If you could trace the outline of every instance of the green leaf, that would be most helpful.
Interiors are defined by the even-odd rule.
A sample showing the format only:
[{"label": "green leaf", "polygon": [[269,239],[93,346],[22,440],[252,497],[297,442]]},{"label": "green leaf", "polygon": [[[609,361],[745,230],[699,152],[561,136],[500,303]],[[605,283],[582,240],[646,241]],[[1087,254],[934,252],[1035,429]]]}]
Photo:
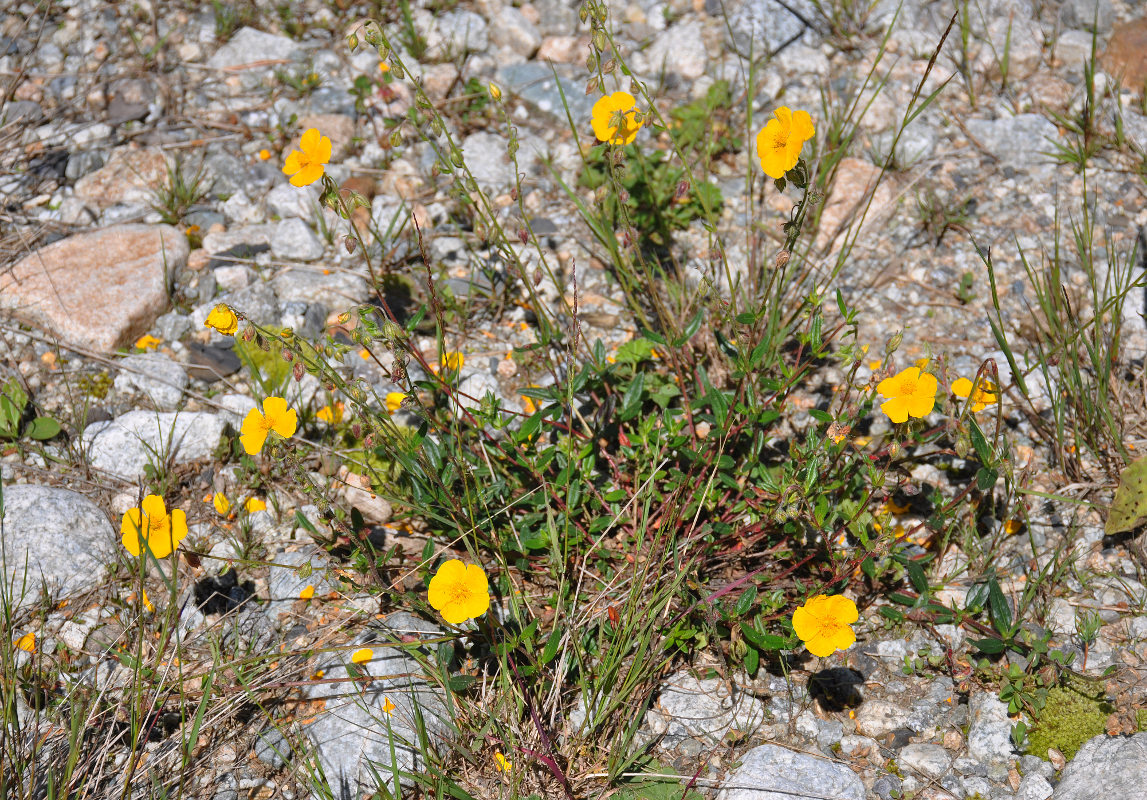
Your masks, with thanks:
[{"label": "green leaf", "polygon": [[476,683],[477,678],[467,675],[456,675],[450,677],[448,684],[450,690],[455,693],[464,692]]},{"label": "green leaf", "polygon": [[31,439],[38,440],[45,440],[50,439],[57,435],[61,430],[61,426],[55,419],[48,417],[36,417],[32,422],[28,429],[27,434]]},{"label": "green leaf", "polygon": [[522,425],[518,432],[516,437],[518,441],[525,441],[533,437],[540,430],[542,419],[545,414],[544,410],[538,410],[527,419]]},{"label": "green leaf", "polygon": [[1136,527],[1147,514],[1147,457],[1143,457],[1128,465],[1121,473],[1117,490],[1105,524],[1105,534],[1110,535],[1131,530]]},{"label": "green leaf", "polygon": [[975,419],[970,416],[966,420],[968,424],[970,437],[973,447],[981,464],[985,466],[991,466],[994,462],[993,453],[983,433]]},{"label": "green leaf", "polygon": [[736,605],[736,612],[739,616],[743,616],[748,613],[757,597],[757,589],[755,585],[750,585],[740,596]]},{"label": "green leaf", "polygon": [[618,414],[619,421],[627,421],[637,415],[641,409],[645,383],[645,373],[638,373],[628,388],[623,398],[621,408]]},{"label": "green leaf", "polygon": [[690,340],[698,331],[703,320],[705,308],[700,308],[679,336],[673,340],[672,345],[675,348],[680,347]]},{"label": "green leaf", "polygon": [[559,647],[562,636],[561,630],[556,628],[551,633],[541,657],[542,664],[547,664],[555,658]]},{"label": "green leaf", "polygon": [[909,560],[905,565],[911,582],[915,589],[922,597],[926,597],[929,592],[929,585],[923,569],[919,563],[915,561]]},{"label": "green leaf", "polygon": [[[634,364],[640,361],[651,359],[655,344],[648,338],[639,337],[623,344],[618,349],[615,362]],[[664,338],[658,337],[660,344],[664,344]]]},{"label": "green leaf", "polygon": [[759,668],[760,657],[759,652],[756,648],[748,648],[745,654],[743,665],[746,672],[751,676],[755,676]]},{"label": "green leaf", "polygon": [[997,581],[994,577],[988,583],[990,612],[993,623],[999,633],[1004,636],[1010,635],[1013,620],[1011,607]]},{"label": "green leaf", "polygon": [[1002,653],[1007,648],[1003,641],[996,639],[973,639],[968,642],[985,654],[992,655]]},{"label": "green leaf", "polygon": [[991,489],[997,481],[999,476],[998,469],[983,467],[976,472],[976,485],[979,490],[985,492]]},{"label": "green leaf", "polygon": [[833,417],[828,413],[822,410],[813,408],[808,411],[809,415],[820,422],[827,423],[833,422]]},{"label": "green leaf", "polygon": [[740,624],[742,632],[748,642],[760,650],[765,651],[772,651],[784,648],[787,641],[786,637],[772,634],[765,634],[758,631],[753,627],[742,621]]}]

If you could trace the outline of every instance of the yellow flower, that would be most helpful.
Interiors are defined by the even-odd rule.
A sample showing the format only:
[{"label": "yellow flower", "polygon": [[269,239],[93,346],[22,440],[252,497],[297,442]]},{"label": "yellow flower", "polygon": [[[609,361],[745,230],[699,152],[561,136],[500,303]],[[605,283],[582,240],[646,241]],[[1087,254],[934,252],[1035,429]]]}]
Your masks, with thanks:
[{"label": "yellow flower", "polygon": [[389,392],[386,396],[385,401],[387,409],[390,413],[394,413],[400,409],[406,395],[400,392]]},{"label": "yellow flower", "polygon": [[342,421],[344,415],[345,405],[341,402],[336,402],[332,405],[324,406],[318,410],[316,415],[319,420],[331,425],[336,424]]},{"label": "yellow flower", "polygon": [[384,74],[390,72],[391,68],[386,62],[379,62],[379,71]]},{"label": "yellow flower", "polygon": [[778,179],[782,177],[797,164],[804,142],[816,135],[810,114],[800,109],[794,113],[788,108],[783,106],[775,110],[774,116],[757,135],[756,142],[757,152],[763,171],[771,178]]},{"label": "yellow flower", "polygon": [[160,344],[162,340],[149,334],[141,337],[136,341],[134,345],[137,349],[144,350],[148,350],[155,349]]},{"label": "yellow flower", "polygon": [[384,703],[382,709],[383,712],[389,716],[393,716],[393,713],[396,708],[395,704],[390,700],[388,696],[384,696]]},{"label": "yellow flower", "polygon": [[929,373],[922,373],[919,367],[908,367],[896,375],[882,380],[877,386],[877,392],[887,400],[881,405],[881,410],[895,423],[904,423],[909,417],[922,418],[931,412],[934,406],[937,386],[937,378]]},{"label": "yellow flower", "polygon": [[271,430],[287,439],[294,434],[297,428],[297,415],[295,410],[288,408],[286,402],[283,398],[272,396],[264,400],[262,413],[257,409],[252,409],[245,418],[241,428],[240,440],[246,452],[251,456],[260,452]]},{"label": "yellow flower", "polygon": [[452,371],[457,371],[461,369],[464,363],[464,355],[460,352],[448,352],[445,356],[444,363],[446,368]]},{"label": "yellow flower", "polygon": [[14,641],[12,646],[29,653],[34,653],[36,648],[35,639],[35,634],[32,632],[28,632]]},{"label": "yellow flower", "polygon": [[224,304],[219,304],[214,307],[205,320],[204,326],[213,328],[221,334],[228,335],[232,335],[237,331],[238,325],[238,318],[234,311]]},{"label": "yellow flower", "polygon": [[322,136],[316,128],[309,128],[300,138],[300,150],[293,150],[287,156],[283,170],[284,174],[291,175],[290,183],[297,187],[307,186],[320,179],[324,172],[324,165],[329,162],[332,152],[332,145],[329,137]]},{"label": "yellow flower", "polygon": [[220,492],[216,492],[212,498],[212,503],[217,513],[223,516],[227,515],[231,508],[231,504],[224,494]]},{"label": "yellow flower", "polygon": [[267,507],[265,502],[261,499],[256,497],[251,497],[246,502],[244,508],[249,515],[257,512],[266,510]]},{"label": "yellow flower", "polygon": [[491,97],[494,101],[499,101],[502,96],[502,91],[495,83],[491,82],[488,85],[488,90]]},{"label": "yellow flower", "polygon": [[636,100],[629,92],[620,91],[598,98],[592,109],[592,127],[596,137],[600,141],[620,145],[627,145],[633,142],[644,122],[636,118]]},{"label": "yellow flower", "polygon": [[494,758],[496,769],[500,772],[507,773],[511,771],[513,763],[506,759],[503,753],[499,751],[495,751]]},{"label": "yellow flower", "polygon": [[309,600],[314,596],[315,590],[313,585],[309,584],[301,590],[299,594],[299,598],[303,600]]},{"label": "yellow flower", "polygon": [[185,512],[177,508],[168,514],[163,498],[156,495],[149,495],[144,498],[140,507],[132,508],[125,513],[121,522],[122,543],[129,553],[138,557],[141,551],[140,543],[144,541],[156,559],[169,556],[187,534],[188,530]]},{"label": "yellow flower", "polygon": [[794,612],[792,620],[794,631],[805,644],[809,652],[818,657],[828,656],[838,650],[846,650],[855,643],[856,637],[850,625],[858,620],[859,616],[854,602],[848,598],[841,595],[832,596],[818,595],[811,598],[801,607]]},{"label": "yellow flower", "polygon": [[973,412],[979,412],[988,405],[996,403],[998,399],[997,388],[992,382],[986,379],[981,379],[974,389],[971,381],[962,377],[954,381],[951,387],[952,392],[958,397],[966,399],[970,398],[969,402]]},{"label": "yellow flower", "polygon": [[372,648],[362,648],[355,650],[351,657],[352,663],[359,664],[367,662],[373,659],[374,656]]},{"label": "yellow flower", "polygon": [[479,617],[488,610],[490,603],[488,580],[482,568],[477,565],[467,565],[456,559],[445,562],[430,581],[428,595],[429,604],[441,613],[446,622],[456,625],[470,619]]},{"label": "yellow flower", "polygon": [[270,159],[272,154],[268,149],[264,148],[258,152],[259,159],[265,161]]}]

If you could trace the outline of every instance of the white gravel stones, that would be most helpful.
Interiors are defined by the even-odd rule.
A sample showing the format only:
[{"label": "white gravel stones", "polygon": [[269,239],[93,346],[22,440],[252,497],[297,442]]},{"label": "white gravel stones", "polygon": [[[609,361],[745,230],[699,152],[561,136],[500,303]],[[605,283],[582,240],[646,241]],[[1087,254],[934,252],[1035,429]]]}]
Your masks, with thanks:
[{"label": "white gravel stones", "polygon": [[659,74],[663,68],[666,73],[674,73],[685,79],[690,80],[698,78],[705,73],[707,54],[702,33],[702,27],[700,21],[691,21],[674,25],[660,35],[643,54],[649,69],[653,75]]},{"label": "white gravel stones", "polygon": [[369,296],[369,288],[365,277],[340,270],[332,270],[329,275],[318,269],[288,269],[277,275],[271,282],[275,292],[283,303],[293,302],[320,303],[331,312],[340,312],[364,302]]},{"label": "white gravel stones", "polygon": [[85,496],[65,489],[34,485],[14,485],[3,488],[3,527],[4,547],[0,552],[6,589],[18,607],[33,602],[38,595],[42,581],[53,591],[66,595],[86,588],[100,579],[106,566],[114,560],[115,530],[103,511]]},{"label": "white gravel stones", "polygon": [[312,261],[321,257],[325,251],[323,243],[303,220],[298,218],[289,218],[279,222],[271,239],[272,252],[276,258],[301,261]]},{"label": "white gravel stones", "polygon": [[899,761],[903,766],[932,778],[939,778],[947,773],[951,765],[951,758],[947,752],[942,746],[933,744],[909,744],[900,750]]},{"label": "white gravel stones", "polygon": [[[226,44],[218,49],[207,61],[207,67],[221,70],[261,62],[300,61],[306,56],[305,49],[288,37],[274,35],[249,27],[245,27],[237,31]],[[264,70],[250,69],[238,71],[245,85],[257,84]]]},{"label": "white gravel stones", "polygon": [[1053,796],[1054,789],[1044,776],[1037,774],[1029,774],[1023,778],[1016,795],[1016,800],[1047,800]]},{"label": "white gravel stones", "polygon": [[295,187],[286,182],[273,187],[265,198],[266,207],[269,214],[284,220],[290,218],[310,219],[316,214],[319,207],[319,194],[314,185],[302,187]]},{"label": "white gravel stones", "polygon": [[163,411],[172,411],[178,407],[188,383],[188,377],[182,366],[161,353],[145,353],[126,357],[119,364],[120,370],[115,380],[114,387],[117,392],[128,394],[138,392],[148,397],[157,409]]},{"label": "white gravel stones", "polygon": [[482,52],[488,48],[487,23],[483,17],[473,12],[464,10],[455,10],[436,16],[433,25],[427,35],[427,55],[432,61],[459,55],[465,52]]},{"label": "white gravel stones", "polygon": [[163,413],[135,410],[109,421],[98,422],[88,426],[82,434],[83,445],[92,467],[130,481],[141,479],[149,462],[162,469],[164,465],[188,463],[209,458],[218,445],[224,426],[223,417],[204,412]]},{"label": "white gravel stones", "polygon": [[[325,667],[324,678],[331,682],[314,684],[305,691],[309,700],[326,700],[324,708],[315,721],[302,729],[313,745],[329,786],[335,789],[335,798],[355,798],[378,790],[378,775],[394,793],[391,764],[392,747],[399,772],[411,773],[423,767],[419,750],[415,706],[419,708],[432,747],[443,740],[449,730],[448,715],[438,690],[421,678],[423,670],[417,661],[395,648],[363,641],[356,646],[370,646],[375,658],[357,666],[359,674],[368,674],[374,679],[365,685],[345,680],[352,650],[347,650]],[[405,633],[417,633],[425,637],[442,635],[440,629],[404,611],[389,616],[384,623],[390,639]],[[387,699],[395,706],[389,715],[382,710]],[[427,649],[426,655],[433,660],[434,654]]]},{"label": "white gravel stones", "polygon": [[1012,723],[1007,714],[1007,705],[1003,703],[993,694],[986,692],[977,692],[972,695],[970,702],[970,715],[971,723],[967,739],[968,754],[974,759],[989,764],[998,764],[1012,761],[1013,748],[1011,736]]},{"label": "white gravel stones", "polygon": [[664,733],[672,737],[691,737],[714,743],[720,742],[729,731],[736,729],[749,735],[766,722],[766,711],[762,701],[719,679],[700,680],[687,671],[679,671],[666,680],[657,701],[657,710],[667,723]]},{"label": "white gravel stones", "polygon": [[729,16],[725,41],[747,56],[751,47],[754,57],[762,56],[795,39],[811,39],[813,34],[801,18],[808,20],[816,18],[817,12],[809,0],[788,0],[783,4],[778,0],[747,0]]},{"label": "white gravel stones", "polygon": [[309,550],[296,550],[278,553],[272,557],[268,580],[269,604],[267,611],[268,617],[275,622],[281,613],[288,612],[307,587],[312,587],[312,596],[320,599],[339,588],[326,576],[330,561],[324,554]]},{"label": "white gravel stones", "polygon": [[1147,733],[1139,733],[1130,737],[1118,737],[1098,736],[1085,743],[1067,766],[1053,796],[1055,800],[1094,800],[1099,797],[1108,800],[1121,800],[1142,797],[1147,781]]},{"label": "white gravel stones", "polygon": [[519,55],[528,58],[536,52],[541,44],[542,38],[536,26],[519,9],[507,5],[502,7],[495,25],[489,30],[489,37],[495,46],[507,48]]},{"label": "white gravel stones", "polygon": [[472,134],[466,138],[462,144],[464,158],[479,186],[487,191],[498,191],[509,187],[513,179],[511,164],[507,160],[508,140],[496,134],[483,131]]},{"label": "white gravel stones", "polygon": [[862,735],[872,737],[878,737],[897,729],[906,727],[910,716],[910,711],[900,705],[883,700],[871,700],[862,704],[858,710],[856,718],[856,731]]},{"label": "white gravel stones", "polygon": [[821,757],[795,752],[776,745],[767,744],[755,748],[744,755],[738,768],[726,778],[716,800],[789,800],[809,796],[809,791],[815,791],[815,796],[839,800],[864,800],[865,794],[864,786],[859,776],[846,766]]},{"label": "white gravel stones", "polygon": [[1028,113],[989,121],[975,118],[966,121],[969,134],[1004,165],[1017,169],[1025,169],[1051,162],[1051,157],[1043,154],[1054,150],[1053,143],[1057,137],[1057,130],[1054,124],[1039,114]]}]

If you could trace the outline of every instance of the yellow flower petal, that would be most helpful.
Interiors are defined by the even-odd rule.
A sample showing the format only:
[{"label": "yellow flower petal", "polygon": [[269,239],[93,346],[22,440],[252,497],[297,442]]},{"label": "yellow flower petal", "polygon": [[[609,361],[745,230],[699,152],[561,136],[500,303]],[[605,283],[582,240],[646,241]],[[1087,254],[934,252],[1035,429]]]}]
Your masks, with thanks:
[{"label": "yellow flower petal", "polygon": [[217,304],[209,314],[204,323],[205,327],[211,327],[220,333],[226,335],[232,335],[237,331],[238,323],[238,318],[234,311],[224,304]]},{"label": "yellow flower petal", "polygon": [[244,508],[249,515],[260,511],[266,510],[267,507],[265,502],[261,499],[256,497],[251,497],[246,502]]},{"label": "yellow flower petal", "polygon": [[320,164],[307,164],[294,174],[289,181],[293,186],[300,187],[311,185],[317,181],[322,177],[325,168]]},{"label": "yellow flower petal", "polygon": [[374,655],[372,648],[361,648],[353,652],[351,659],[352,663],[359,664],[367,662],[373,659]]},{"label": "yellow flower petal", "polygon": [[388,696],[384,696],[384,703],[382,707],[382,711],[389,716],[392,716],[394,711],[396,708],[395,704],[390,700]]},{"label": "yellow flower petal", "polygon": [[968,378],[960,377],[951,384],[951,391],[955,396],[966,399],[970,395],[972,388],[972,383]]},{"label": "yellow flower petal", "polygon": [[432,607],[439,611],[447,622],[455,625],[480,616],[488,610],[490,603],[488,580],[482,568],[477,565],[466,565],[455,559],[444,563],[431,580],[428,589],[428,599]]},{"label": "yellow flower petal", "polygon": [[270,427],[262,414],[256,409],[251,409],[245,418],[240,430],[240,441],[247,455],[254,455],[260,452],[270,431]]},{"label": "yellow flower petal", "polygon": [[35,634],[32,632],[27,632],[13,642],[13,646],[20,650],[30,653],[34,653],[36,648],[35,639]]},{"label": "yellow flower petal", "polygon": [[232,506],[224,494],[220,492],[216,492],[213,496],[212,501],[213,506],[218,514],[226,516]]},{"label": "yellow flower petal", "polygon": [[263,405],[263,412],[269,427],[282,437],[287,438],[293,436],[297,429],[297,414],[293,409],[289,409],[286,400],[280,397],[270,396],[265,399]]},{"label": "yellow flower petal", "polygon": [[500,751],[496,751],[494,755],[495,764],[497,771],[505,773],[510,772],[512,768],[512,764]]},{"label": "yellow flower petal", "polygon": [[305,600],[309,600],[314,596],[315,590],[313,585],[309,584],[301,590],[299,594],[299,598]]}]

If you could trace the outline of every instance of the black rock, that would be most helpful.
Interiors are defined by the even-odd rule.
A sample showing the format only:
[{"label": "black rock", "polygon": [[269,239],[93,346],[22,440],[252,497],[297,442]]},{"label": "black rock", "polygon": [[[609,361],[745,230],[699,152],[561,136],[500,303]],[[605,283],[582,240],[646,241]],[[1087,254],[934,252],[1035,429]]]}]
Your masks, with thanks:
[{"label": "black rock", "polygon": [[204,345],[194,342],[187,344],[189,356],[187,368],[187,373],[189,377],[211,383],[233,374],[241,369],[241,361],[234,352],[230,345]]}]

